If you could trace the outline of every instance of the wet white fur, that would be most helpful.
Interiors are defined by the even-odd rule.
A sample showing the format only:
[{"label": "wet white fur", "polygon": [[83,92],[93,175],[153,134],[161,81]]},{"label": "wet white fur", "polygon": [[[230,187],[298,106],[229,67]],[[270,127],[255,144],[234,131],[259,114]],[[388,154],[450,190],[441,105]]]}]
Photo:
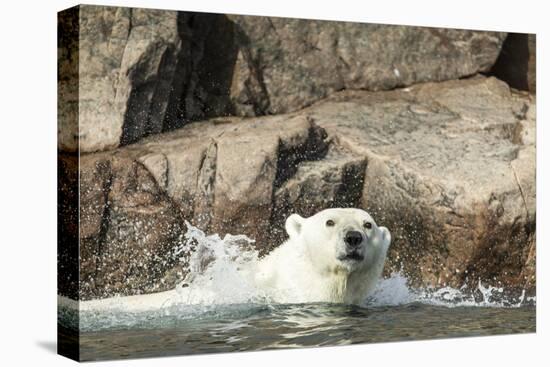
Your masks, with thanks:
[{"label": "wet white fur", "polygon": [[[366,212],[360,209],[335,209],[324,210],[308,218],[303,218],[295,213],[287,219],[285,227],[290,239],[270,253],[267,257],[260,261],[254,275],[259,286],[277,301],[290,302],[327,302],[360,304],[376,284],[382,272],[391,237],[390,233],[386,227],[378,227],[372,217]],[[344,235],[351,230],[362,232],[364,238],[359,250],[364,256],[363,261],[351,260],[339,260],[345,253]],[[372,223],[372,229],[364,228],[365,221]],[[334,222],[333,226],[326,226],[328,219]]]},{"label": "wet white fur", "polygon": [[[368,213],[359,209],[326,209],[307,219],[293,213],[287,220],[285,226],[289,236],[288,240],[261,260],[245,264],[239,271],[242,281],[251,282],[261,297],[267,296],[271,301],[282,303],[328,302],[357,304],[362,302],[376,284],[382,271],[388,247],[391,240],[389,231],[383,227],[378,227]],[[193,300],[212,299],[210,303],[217,304],[216,295],[206,286],[192,283],[188,288],[182,288],[151,294],[119,297],[81,302],[67,300],[69,306],[73,306],[81,311],[105,311],[118,309],[130,312],[138,312],[185,304],[195,304]],[[362,232],[366,238],[360,246],[365,259],[361,262],[337,260],[345,249],[344,236],[346,232],[353,229]],[[364,221],[371,221],[372,229],[363,228]],[[334,227],[327,227],[326,222],[329,218],[334,221]],[[225,287],[238,287],[234,280]]]}]

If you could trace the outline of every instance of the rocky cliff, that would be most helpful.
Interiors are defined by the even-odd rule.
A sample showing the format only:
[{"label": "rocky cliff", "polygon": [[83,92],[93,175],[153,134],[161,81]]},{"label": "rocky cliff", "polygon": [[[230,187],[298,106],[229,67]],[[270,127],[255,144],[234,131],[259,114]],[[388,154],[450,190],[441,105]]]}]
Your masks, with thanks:
[{"label": "rocky cliff", "polygon": [[[387,90],[420,82],[454,79],[489,71],[497,58],[506,34],[490,32],[262,17],[213,14],[84,5],[76,8],[72,17],[60,12],[60,37],[72,36],[72,43],[59,42],[60,58],[60,114],[59,149],[69,152],[91,152],[114,148],[137,141],[145,136],[182,127],[186,122],[218,116],[259,116],[296,111],[341,89]],[[77,114],[80,126],[75,130],[72,121]],[[78,88],[70,81],[78,78]]]},{"label": "rocky cliff", "polygon": [[60,267],[68,270],[80,258],[78,273],[60,281],[60,293],[85,299],[152,292],[172,288],[187,271],[176,252],[186,230],[185,220],[210,233],[248,234],[263,255],[285,240],[283,222],[291,212],[307,216],[327,207],[355,207],[367,209],[379,223],[391,229],[393,240],[385,273],[401,269],[415,285],[474,285],[480,280],[535,292],[535,98],[529,91],[512,90],[505,81],[478,74],[493,70],[506,35],[501,33],[390,26],[82,6],[59,26],[68,31],[78,24],[79,42],[70,33],[60,41],[60,133],[59,137]]}]

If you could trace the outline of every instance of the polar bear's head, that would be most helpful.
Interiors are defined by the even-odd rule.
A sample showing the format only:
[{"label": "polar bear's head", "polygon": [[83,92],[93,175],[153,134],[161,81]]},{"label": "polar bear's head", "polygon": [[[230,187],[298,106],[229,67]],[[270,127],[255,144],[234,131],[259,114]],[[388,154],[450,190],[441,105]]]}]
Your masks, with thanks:
[{"label": "polar bear's head", "polygon": [[391,241],[390,233],[387,228],[378,226],[370,215],[365,210],[348,208],[347,209],[335,208],[324,210],[308,218],[304,218],[296,214],[292,214],[287,220],[285,226],[291,242],[296,243],[300,246],[305,246],[305,250],[314,267],[321,271],[337,272],[341,271],[352,272],[375,266],[379,267],[383,265],[388,247]]}]

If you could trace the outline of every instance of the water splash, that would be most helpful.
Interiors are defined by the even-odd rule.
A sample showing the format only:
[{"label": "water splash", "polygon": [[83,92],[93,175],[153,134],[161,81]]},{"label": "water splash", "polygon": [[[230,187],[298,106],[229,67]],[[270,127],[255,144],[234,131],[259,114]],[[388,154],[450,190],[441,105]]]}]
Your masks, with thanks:
[{"label": "water splash", "polygon": [[448,287],[435,288],[431,287],[419,288],[414,288],[408,285],[408,278],[400,272],[396,272],[386,279],[381,279],[373,293],[366,299],[365,306],[389,306],[402,305],[416,302],[429,305],[451,307],[500,307],[515,308],[523,306],[536,304],[536,297],[527,297],[524,289],[519,296],[511,296],[507,295],[503,287],[496,287],[489,285],[484,285],[480,279],[475,289],[469,289],[465,285],[459,288]]},{"label": "water splash", "polygon": [[[250,246],[254,241],[243,235],[236,236],[226,235],[222,240],[217,234],[208,236],[200,230],[187,223],[186,243],[196,243],[197,247],[190,259],[190,274],[179,287],[180,292],[187,294],[187,304],[224,304],[247,303],[270,303],[270,298],[265,291],[254,286],[250,270],[258,261],[258,252]],[[417,302],[433,305],[452,307],[462,306],[483,307],[519,307],[525,304],[532,304],[536,301],[534,297],[525,297],[525,290],[520,296],[514,297],[506,296],[504,288],[492,286],[479,281],[476,289],[469,289],[465,286],[458,288],[449,287],[435,288],[414,288],[410,286],[407,276],[400,272],[395,272],[390,277],[380,280],[375,290],[365,301],[364,306],[385,306],[400,305]],[[181,286],[189,286],[182,290]]]},{"label": "water splash", "polygon": [[217,234],[208,236],[199,229],[186,222],[188,230],[185,236],[186,240],[182,246],[181,252],[192,252],[189,261],[189,272],[183,282],[177,286],[176,291],[185,304],[229,304],[259,302],[265,298],[264,294],[254,285],[250,267],[258,262],[258,252],[251,245],[254,241],[243,235],[233,235],[227,234],[223,239]]},{"label": "water splash", "polygon": [[[174,325],[175,320],[224,318],[229,315],[259,313],[270,310],[275,304],[271,299],[280,297],[274,297],[254,284],[254,270],[259,261],[258,251],[251,246],[254,241],[243,235],[227,235],[223,238],[216,234],[210,236],[187,222],[188,230],[183,241],[176,251],[181,260],[188,262],[190,271],[184,280],[172,291],[143,295],[78,302],[59,296],[59,311],[58,316],[63,323],[85,330],[97,330],[120,325],[128,327],[160,327],[164,324]],[[452,307],[519,307],[523,305],[534,305],[536,301],[535,297],[526,297],[524,292],[518,297],[507,297],[503,288],[490,286],[479,281],[476,289],[444,287],[440,288],[415,288],[410,286],[407,277],[398,271],[385,279],[381,279],[373,293],[366,298],[363,307],[381,307],[405,305],[415,303],[437,306]]]}]

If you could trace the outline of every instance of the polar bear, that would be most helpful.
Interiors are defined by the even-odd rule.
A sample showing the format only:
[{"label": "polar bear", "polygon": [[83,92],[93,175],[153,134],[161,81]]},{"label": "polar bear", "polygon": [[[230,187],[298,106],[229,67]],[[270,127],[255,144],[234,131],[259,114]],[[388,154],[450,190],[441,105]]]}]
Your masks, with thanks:
[{"label": "polar bear", "polygon": [[267,292],[277,302],[293,303],[322,302],[360,304],[374,287],[380,277],[391,240],[391,235],[387,228],[378,226],[370,215],[365,210],[350,208],[334,208],[324,210],[308,218],[304,218],[297,214],[290,215],[284,226],[290,238],[260,261],[254,275],[257,285]]},{"label": "polar bear", "polygon": [[[163,292],[80,302],[78,307],[80,311],[92,310],[96,311],[117,309],[132,312],[144,311],[185,304],[205,304],[231,303],[217,293],[229,283],[250,286],[254,295],[278,303],[301,303],[320,302],[361,304],[375,285],[381,274],[391,239],[390,232],[384,227],[379,227],[368,213],[360,209],[344,209],[337,208],[324,210],[308,218],[304,218],[296,214],[290,215],[286,221],[285,226],[289,239],[262,259],[250,261],[235,267],[237,273],[226,273],[230,267],[220,259],[209,259],[209,265],[196,276],[204,282],[192,282],[185,287],[179,286],[175,289]],[[213,243],[226,246],[225,240],[205,236],[204,245],[209,246]],[[215,272],[216,276],[207,271],[219,260],[220,265]],[[218,273],[220,269],[226,272],[220,277]],[[212,255],[217,251],[212,250]]]}]

